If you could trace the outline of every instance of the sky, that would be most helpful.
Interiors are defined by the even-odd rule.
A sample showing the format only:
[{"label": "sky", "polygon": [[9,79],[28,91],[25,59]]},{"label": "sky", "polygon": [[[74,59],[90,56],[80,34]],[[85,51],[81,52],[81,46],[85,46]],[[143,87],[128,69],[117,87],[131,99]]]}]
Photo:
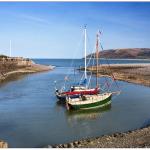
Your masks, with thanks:
[{"label": "sky", "polygon": [[83,48],[84,41],[83,36],[84,25],[87,24],[87,53],[90,53],[94,50],[96,37],[96,33],[99,29],[102,33],[100,39],[104,49],[129,48],[150,48],[150,2],[0,2],[0,54],[9,55],[10,39],[12,44],[12,56],[20,56],[28,58],[82,58],[84,53]]}]

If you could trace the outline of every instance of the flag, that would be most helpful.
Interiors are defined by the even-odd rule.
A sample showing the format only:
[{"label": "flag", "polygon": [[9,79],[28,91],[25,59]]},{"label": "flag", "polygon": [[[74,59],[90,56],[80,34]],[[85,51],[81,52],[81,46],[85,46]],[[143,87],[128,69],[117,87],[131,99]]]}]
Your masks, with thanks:
[{"label": "flag", "polygon": [[68,76],[65,76],[64,80],[66,81],[70,81],[69,80]]}]

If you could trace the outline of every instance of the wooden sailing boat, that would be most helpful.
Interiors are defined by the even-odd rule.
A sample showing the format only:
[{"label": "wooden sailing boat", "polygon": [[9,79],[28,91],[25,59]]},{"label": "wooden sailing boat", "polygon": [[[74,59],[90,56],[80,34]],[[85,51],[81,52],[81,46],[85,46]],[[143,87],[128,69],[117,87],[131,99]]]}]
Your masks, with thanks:
[{"label": "wooden sailing boat", "polygon": [[[73,98],[67,97],[66,103],[67,109],[90,109],[94,108],[103,107],[108,105],[112,103],[111,102],[112,92],[104,92],[106,93],[97,94],[99,93],[92,95],[82,95],[78,98]],[[98,51],[99,43],[99,34],[98,32],[96,39],[96,84],[97,88],[99,87],[98,82],[98,65],[99,49]]]},{"label": "wooden sailing boat", "polygon": [[97,94],[99,93],[99,89],[98,87],[94,88],[88,88],[86,84],[87,80],[87,69],[86,54],[87,49],[86,46],[86,41],[87,43],[86,36],[86,27],[85,25],[84,32],[84,58],[85,56],[84,63],[84,78],[83,83],[86,85],[84,86],[80,84],[75,86],[72,86],[69,91],[65,91],[57,90],[59,89],[55,88],[56,89],[55,91],[56,97],[60,100],[66,100],[66,97],[69,96],[72,98],[78,98],[80,94],[81,95],[90,95]]}]

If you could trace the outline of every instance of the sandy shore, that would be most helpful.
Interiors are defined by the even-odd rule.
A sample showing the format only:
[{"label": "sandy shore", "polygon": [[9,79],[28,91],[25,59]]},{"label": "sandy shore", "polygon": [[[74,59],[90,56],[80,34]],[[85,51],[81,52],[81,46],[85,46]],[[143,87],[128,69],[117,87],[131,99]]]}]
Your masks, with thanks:
[{"label": "sandy shore", "polygon": [[0,75],[0,81],[3,81],[12,77],[12,76],[25,74],[32,73],[40,72],[52,70],[54,67],[55,66],[49,66],[37,64],[33,64],[30,66],[21,68],[17,69],[16,69],[13,71],[8,72],[2,75]]}]

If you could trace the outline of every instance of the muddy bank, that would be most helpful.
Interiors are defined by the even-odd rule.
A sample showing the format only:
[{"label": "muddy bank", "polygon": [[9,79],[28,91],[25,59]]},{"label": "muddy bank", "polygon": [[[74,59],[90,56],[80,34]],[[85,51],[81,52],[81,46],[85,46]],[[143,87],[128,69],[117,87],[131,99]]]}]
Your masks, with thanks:
[{"label": "muddy bank", "polygon": [[105,135],[100,137],[94,138],[85,139],[65,144],[62,144],[51,146],[50,145],[46,147],[63,148],[141,148],[145,147],[146,148],[150,148],[150,127],[145,127],[147,128],[140,129],[133,131],[129,131],[125,133],[117,133],[110,135]]},{"label": "muddy bank", "polygon": [[[150,86],[150,64],[113,64],[109,65],[100,65],[99,68],[98,75],[99,77],[105,75],[112,76],[112,73],[113,75],[116,80],[120,80],[129,82],[133,83],[140,84],[147,86]],[[93,67],[88,67],[88,71],[92,71],[95,75],[96,71],[96,67],[95,66]]]}]

